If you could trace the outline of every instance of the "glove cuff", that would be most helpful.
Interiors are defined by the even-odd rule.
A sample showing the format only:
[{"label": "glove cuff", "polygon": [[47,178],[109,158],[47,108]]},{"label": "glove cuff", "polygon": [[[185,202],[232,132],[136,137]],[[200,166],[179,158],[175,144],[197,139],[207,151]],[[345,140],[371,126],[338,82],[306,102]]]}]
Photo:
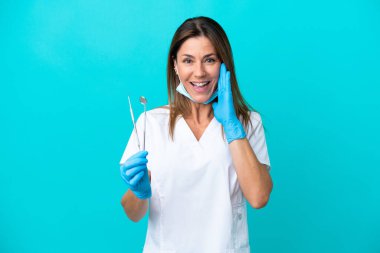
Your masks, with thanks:
[{"label": "glove cuff", "polygon": [[147,190],[143,192],[139,191],[133,191],[137,198],[142,199],[147,199],[151,197],[152,195],[151,187],[149,186]]},{"label": "glove cuff", "polygon": [[237,139],[242,139],[246,137],[246,134],[243,126],[239,120],[234,120],[236,121],[231,121],[226,123],[224,126],[225,133],[228,144]]}]

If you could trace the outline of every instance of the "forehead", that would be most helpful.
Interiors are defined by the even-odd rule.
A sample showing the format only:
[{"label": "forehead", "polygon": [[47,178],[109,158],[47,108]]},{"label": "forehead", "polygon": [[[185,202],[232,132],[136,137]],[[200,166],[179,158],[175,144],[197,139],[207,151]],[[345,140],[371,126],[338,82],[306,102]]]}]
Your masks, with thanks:
[{"label": "forehead", "polygon": [[177,53],[178,56],[182,56],[184,54],[188,54],[196,56],[199,55],[203,55],[212,53],[216,53],[215,47],[213,45],[210,40],[206,37],[202,36],[203,37],[195,37],[187,39],[181,46]]}]

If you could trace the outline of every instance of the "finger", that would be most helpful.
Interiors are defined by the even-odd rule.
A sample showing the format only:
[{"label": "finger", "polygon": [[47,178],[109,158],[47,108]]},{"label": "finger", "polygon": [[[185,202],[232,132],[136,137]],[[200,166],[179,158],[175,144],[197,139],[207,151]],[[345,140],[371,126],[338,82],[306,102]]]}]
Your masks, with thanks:
[{"label": "finger", "polygon": [[225,75],[226,90],[229,91],[231,91],[231,86],[230,77],[230,73],[228,70]]},{"label": "finger", "polygon": [[125,169],[125,167],[124,166],[120,166],[120,173],[122,178],[126,180]]},{"label": "finger", "polygon": [[140,157],[144,157],[144,159],[147,155],[149,153],[145,150],[141,151],[140,151],[136,153],[127,159],[127,161],[131,159],[137,158]]},{"label": "finger", "polygon": [[218,84],[220,84],[223,80],[225,73],[225,68],[226,70],[225,65],[223,62],[220,66],[219,73],[219,80]]},{"label": "finger", "polygon": [[139,167],[135,167],[130,169],[125,172],[125,177],[127,180],[131,180],[135,175],[142,171],[146,170],[148,168],[145,166],[137,166]]},{"label": "finger", "polygon": [[212,105],[214,112],[216,110],[218,103],[219,102],[213,102]]},{"label": "finger", "polygon": [[219,93],[219,94],[223,93],[225,89],[225,80],[226,68],[224,63],[222,63],[220,67],[220,70],[218,84],[218,89],[221,93]]},{"label": "finger", "polygon": [[220,67],[220,69],[223,74],[224,76],[224,74],[227,70],[226,69],[225,63],[223,62]]},{"label": "finger", "polygon": [[223,96],[224,90],[224,80],[223,82],[224,77],[223,76],[225,75],[219,77],[218,86],[218,96],[219,98]]},{"label": "finger", "polygon": [[146,165],[148,161],[146,158],[135,158],[131,160],[127,160],[123,165],[125,168],[127,170],[134,167],[141,165]]},{"label": "finger", "polygon": [[138,184],[141,179],[145,174],[145,172],[143,171],[141,171],[133,177],[130,181],[130,185],[134,187],[135,186]]}]

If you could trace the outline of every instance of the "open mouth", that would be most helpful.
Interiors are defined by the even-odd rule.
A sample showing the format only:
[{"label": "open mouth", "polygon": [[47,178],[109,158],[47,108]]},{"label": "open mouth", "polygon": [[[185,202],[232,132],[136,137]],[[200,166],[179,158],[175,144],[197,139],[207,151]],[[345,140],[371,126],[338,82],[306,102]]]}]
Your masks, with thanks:
[{"label": "open mouth", "polygon": [[208,85],[209,83],[210,85],[210,81],[206,81],[204,82],[190,82],[193,86],[198,87],[204,87]]}]

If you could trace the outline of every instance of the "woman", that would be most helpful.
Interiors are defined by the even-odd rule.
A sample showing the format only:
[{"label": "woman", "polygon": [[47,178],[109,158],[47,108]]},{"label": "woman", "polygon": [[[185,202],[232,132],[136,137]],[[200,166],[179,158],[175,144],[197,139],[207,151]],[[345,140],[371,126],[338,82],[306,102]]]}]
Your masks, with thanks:
[{"label": "woman", "polygon": [[[136,223],[144,216],[149,206],[149,220],[144,252],[189,252],[193,253],[212,252],[250,252],[246,211],[246,199],[253,208],[261,208],[267,204],[272,187],[272,182],[269,173],[270,163],[261,118],[257,112],[250,111],[238,88],[230,45],[227,37],[221,26],[212,19],[204,17],[187,19],[177,30],[172,40],[168,57],[167,78],[169,105],[148,111],[146,122],[146,151],[138,151],[136,137],[132,134],[120,162],[121,176],[129,187],[121,202],[128,217]],[[137,128],[141,137],[143,116],[137,120]]]}]

